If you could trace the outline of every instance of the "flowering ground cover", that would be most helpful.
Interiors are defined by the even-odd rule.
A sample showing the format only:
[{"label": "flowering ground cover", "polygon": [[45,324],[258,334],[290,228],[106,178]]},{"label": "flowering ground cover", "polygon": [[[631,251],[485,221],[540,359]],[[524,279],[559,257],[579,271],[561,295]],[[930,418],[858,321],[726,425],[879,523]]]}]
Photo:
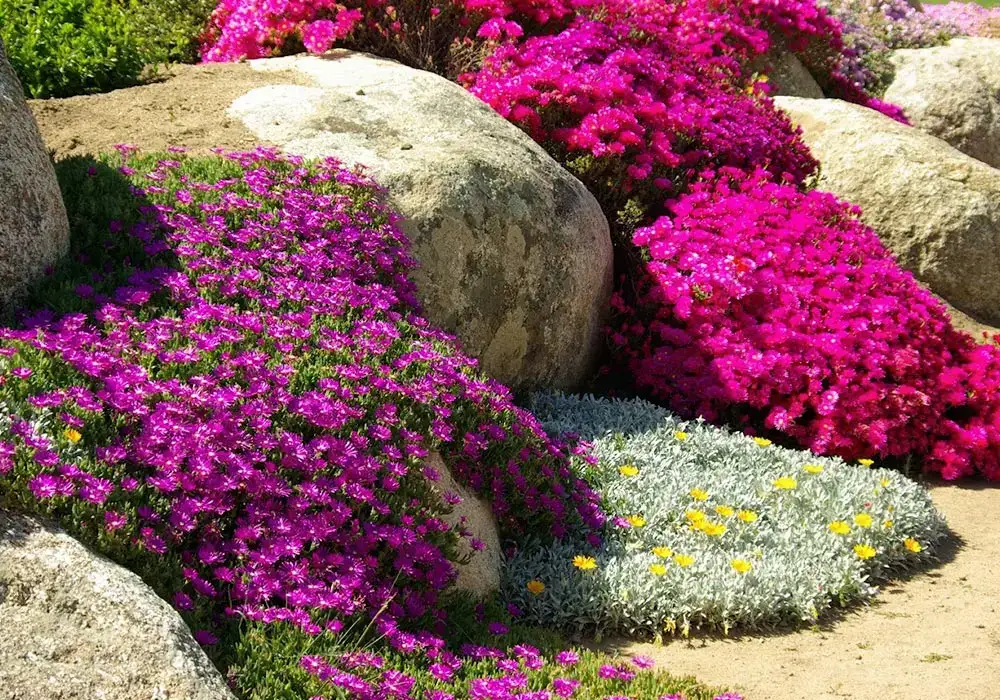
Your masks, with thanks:
[{"label": "flowering ground cover", "polygon": [[926,13],[938,21],[949,25],[954,28],[955,33],[970,36],[993,37],[1000,37],[1000,9],[995,2],[953,2],[927,4],[925,8]]},{"label": "flowering ground cover", "polygon": [[[266,151],[195,160],[178,153],[138,157],[127,147],[100,163],[69,159],[58,168],[74,232],[72,258],[42,283],[18,323],[0,331],[0,503],[56,518],[72,533],[138,573],[179,610],[242,696],[254,698],[349,697],[555,697],[654,696],[680,692],[701,700],[715,692],[598,655],[573,653],[557,638],[513,624],[515,610],[471,610],[443,594],[454,575],[456,533],[441,518],[456,494],[438,494],[422,459],[431,449],[440,451],[460,480],[490,497],[507,536],[595,530],[604,519],[594,492],[569,469],[570,445],[549,439],[531,415],[512,404],[506,389],[481,377],[449,338],[421,320],[407,276],[406,242],[374,183],[331,162],[309,164]],[[463,633],[445,638],[446,627]]]},{"label": "flowering ground cover", "polygon": [[873,596],[875,582],[932,560],[934,547],[945,537],[945,525],[924,489],[898,472],[874,467],[870,459],[851,464],[773,445],[768,440],[725,432],[699,421],[682,421],[663,409],[639,400],[621,401],[554,394],[535,396],[530,407],[553,434],[569,432],[595,442],[596,466],[581,462],[580,469],[601,489],[611,516],[601,546],[594,548],[581,538],[526,545],[508,564],[504,591],[530,622],[561,627],[658,636],[703,627],[750,629],[815,621],[830,607]]}]

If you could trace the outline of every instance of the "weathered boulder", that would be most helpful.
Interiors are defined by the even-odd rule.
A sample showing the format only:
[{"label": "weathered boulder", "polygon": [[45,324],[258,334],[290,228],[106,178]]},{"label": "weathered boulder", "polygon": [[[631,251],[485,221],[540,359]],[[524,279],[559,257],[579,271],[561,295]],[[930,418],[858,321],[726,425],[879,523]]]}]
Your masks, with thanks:
[{"label": "weathered boulder", "polygon": [[[456,481],[438,453],[432,453],[427,461],[427,465],[435,470],[441,477],[433,486],[442,498],[447,494],[453,494],[461,499],[443,519],[451,525],[469,534],[460,541],[458,555],[463,561],[456,567],[458,576],[454,585],[458,589],[482,597],[499,590],[501,577],[502,553],[498,527],[490,503]],[[482,543],[483,548],[478,551],[472,547],[472,538]]]},{"label": "weathered boulder", "polygon": [[234,700],[225,682],[203,652],[178,614],[137,576],[92,552],[64,533],[31,517],[0,510],[0,699],[15,700],[101,699],[106,700]]},{"label": "weathered boulder", "polygon": [[261,138],[289,152],[311,157],[333,156],[348,164],[359,163],[389,190],[389,203],[404,216],[403,225],[420,266],[414,276],[428,319],[457,335],[466,351],[479,359],[486,373],[516,389],[577,387],[590,378],[598,360],[602,315],[611,291],[612,253],[608,224],[594,197],[530,138],[462,88],[441,77],[368,55],[339,51],[323,56],[300,56],[254,61],[251,65],[260,71],[289,71],[309,77],[313,86],[279,83],[254,90],[236,100],[227,112]]},{"label": "weathered boulder", "polygon": [[914,126],[947,142],[962,152],[996,167],[1000,167],[1000,39],[963,38],[953,40],[947,45],[929,48],[898,50],[892,54],[895,76],[885,95],[886,100],[902,107]]},{"label": "weathered boulder", "polygon": [[50,266],[68,251],[69,235],[67,216],[52,164],[43,145],[37,126],[26,104],[22,88],[7,59],[0,40],[0,306],[5,306],[15,299]]},{"label": "weathered boulder", "polygon": [[779,51],[766,54],[755,59],[750,66],[751,71],[763,73],[768,76],[768,81],[774,88],[773,95],[794,96],[812,98],[823,98],[824,94],[820,86],[806,67],[802,63],[795,54],[787,51]]},{"label": "weathered boulder", "polygon": [[1000,171],[954,149],[945,142],[916,129],[899,124],[873,110],[836,100],[780,97],[775,102],[803,129],[804,139],[821,164],[820,189],[827,190],[862,208],[864,219],[899,258],[900,263],[956,308],[986,323],[1000,321]]}]

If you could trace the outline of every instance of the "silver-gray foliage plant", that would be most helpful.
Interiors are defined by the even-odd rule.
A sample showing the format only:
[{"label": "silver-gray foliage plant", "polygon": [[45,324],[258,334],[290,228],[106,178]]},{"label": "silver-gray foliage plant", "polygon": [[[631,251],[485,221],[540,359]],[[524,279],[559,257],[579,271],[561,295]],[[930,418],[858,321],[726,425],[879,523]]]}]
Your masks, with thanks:
[{"label": "silver-gray foliage plant", "polygon": [[[568,628],[660,635],[697,626],[755,628],[817,619],[830,605],[869,598],[877,592],[874,582],[932,559],[935,546],[946,537],[946,525],[924,488],[896,471],[874,468],[768,444],[697,421],[682,421],[663,409],[641,400],[624,401],[551,394],[533,396],[531,408],[552,434],[575,433],[592,442],[598,465],[576,464],[603,493],[608,511],[618,517],[608,524],[601,549],[595,550],[581,537],[554,543],[529,543],[507,565],[504,586],[507,598],[523,610],[528,622]],[[595,557],[596,569],[580,569],[572,563],[576,556]],[[850,531],[837,535],[830,523],[846,523]]]}]

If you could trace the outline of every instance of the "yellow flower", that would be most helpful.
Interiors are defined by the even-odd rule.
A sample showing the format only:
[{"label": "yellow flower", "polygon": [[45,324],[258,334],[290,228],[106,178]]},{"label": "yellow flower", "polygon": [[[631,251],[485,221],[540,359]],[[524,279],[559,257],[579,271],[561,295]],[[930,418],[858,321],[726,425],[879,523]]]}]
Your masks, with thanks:
[{"label": "yellow flower", "polygon": [[653,564],[648,567],[650,572],[651,573],[656,576],[661,576],[665,574],[667,570],[666,567],[661,564]]},{"label": "yellow flower", "polygon": [[860,459],[858,459],[858,463],[862,465],[862,466],[869,467],[873,465],[875,460],[864,458]]},{"label": "yellow flower", "polygon": [[907,538],[904,542],[904,546],[911,552],[915,553],[919,553],[923,548],[921,544],[916,540],[912,538]]},{"label": "yellow flower", "polygon": [[797,485],[797,481],[792,477],[786,475],[775,480],[773,484],[776,488],[786,490],[796,489]]},{"label": "yellow flower", "polygon": [[752,523],[758,519],[758,515],[754,511],[750,510],[741,510],[737,513],[737,517],[742,521],[746,523]]},{"label": "yellow flower", "polygon": [[740,574],[744,574],[751,570],[752,566],[750,562],[743,559],[733,559],[730,563],[732,568]]},{"label": "yellow flower", "polygon": [[810,474],[818,474],[824,471],[824,467],[816,464],[808,464],[803,466],[803,470]]},{"label": "yellow flower", "polygon": [[754,437],[753,439],[756,444],[761,447],[767,447],[771,445],[772,441],[768,439],[760,437]]},{"label": "yellow flower", "polygon": [[663,546],[652,547],[652,553],[659,558],[664,559],[671,557],[673,555],[673,551],[669,547]]},{"label": "yellow flower", "polygon": [[869,514],[865,513],[859,513],[854,518],[854,523],[860,527],[865,528],[870,528],[873,522],[872,518]]},{"label": "yellow flower", "polygon": [[891,520],[888,519],[883,522],[883,527],[887,529],[892,528],[894,524],[895,523]]},{"label": "yellow flower", "polygon": [[891,484],[891,480],[888,478],[883,478],[880,483],[883,488],[888,488]]},{"label": "yellow flower", "polygon": [[693,488],[689,491],[689,495],[695,500],[699,501],[703,501],[708,500],[709,496],[708,492],[702,489],[698,488]]},{"label": "yellow flower", "polygon": [[78,431],[73,428],[69,427],[64,431],[64,435],[70,442],[75,443],[79,442],[82,438],[82,434]]},{"label": "yellow flower", "polygon": [[717,505],[714,510],[717,514],[722,517],[731,517],[734,513],[734,509],[726,505]]},{"label": "yellow flower", "polygon": [[544,583],[540,581],[536,580],[532,580],[526,583],[526,589],[531,593],[536,596],[542,593],[546,588]]},{"label": "yellow flower", "polygon": [[578,555],[574,557],[572,562],[575,567],[581,570],[587,571],[592,570],[597,568],[597,564],[595,558],[588,556]]},{"label": "yellow flower", "polygon": [[676,431],[673,436],[679,441],[684,441],[688,439],[689,435],[687,432],[681,431]]},{"label": "yellow flower", "polygon": [[855,553],[860,559],[865,560],[872,558],[876,555],[876,550],[871,546],[863,544],[856,544],[853,549]]},{"label": "yellow flower", "polygon": [[674,556],[674,560],[680,567],[685,568],[693,564],[694,562],[694,558],[688,555],[682,554],[677,554]]},{"label": "yellow flower", "polygon": [[619,473],[623,476],[629,477],[636,476],[639,472],[638,468],[631,464],[627,464],[622,466],[618,468]]},{"label": "yellow flower", "polygon": [[700,522],[705,520],[707,516],[703,511],[697,510],[689,510],[685,512],[685,516],[692,524]]},{"label": "yellow flower", "polygon": [[705,522],[700,529],[707,535],[715,537],[721,537],[727,530],[726,526],[720,523]]},{"label": "yellow flower", "polygon": [[646,523],[645,518],[640,515],[629,515],[626,519],[633,528],[639,528],[643,527]]},{"label": "yellow flower", "polygon": [[840,535],[847,535],[850,531],[850,526],[847,522],[843,521],[833,521],[828,525],[828,529],[835,534]]}]

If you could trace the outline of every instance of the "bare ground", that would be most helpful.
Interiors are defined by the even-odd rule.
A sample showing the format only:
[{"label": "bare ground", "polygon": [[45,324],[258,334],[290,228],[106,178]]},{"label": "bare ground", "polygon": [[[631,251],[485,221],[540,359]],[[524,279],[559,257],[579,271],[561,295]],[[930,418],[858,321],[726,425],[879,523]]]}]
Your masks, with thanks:
[{"label": "bare ground", "polygon": [[676,674],[696,676],[700,682],[741,690],[749,700],[986,700],[1000,697],[1000,536],[994,526],[1000,502],[1000,488],[957,487],[938,484],[931,486],[934,501],[946,517],[957,538],[953,547],[944,553],[945,564],[887,586],[871,605],[857,608],[821,628],[780,635],[731,639],[699,639],[671,641],[662,646],[630,643],[606,645],[628,654],[645,654],[655,658],[659,667]]},{"label": "bare ground", "polygon": [[171,67],[157,82],[103,94],[57,99],[28,101],[47,147],[58,158],[104,152],[121,143],[136,144],[145,150],[161,150],[169,145],[184,146],[196,153],[205,153],[215,146],[234,150],[251,149],[260,142],[237,121],[227,118],[225,111],[235,99],[257,87],[278,83],[302,84],[306,79],[298,73],[262,73],[245,64],[202,64],[193,66],[183,65]]}]

